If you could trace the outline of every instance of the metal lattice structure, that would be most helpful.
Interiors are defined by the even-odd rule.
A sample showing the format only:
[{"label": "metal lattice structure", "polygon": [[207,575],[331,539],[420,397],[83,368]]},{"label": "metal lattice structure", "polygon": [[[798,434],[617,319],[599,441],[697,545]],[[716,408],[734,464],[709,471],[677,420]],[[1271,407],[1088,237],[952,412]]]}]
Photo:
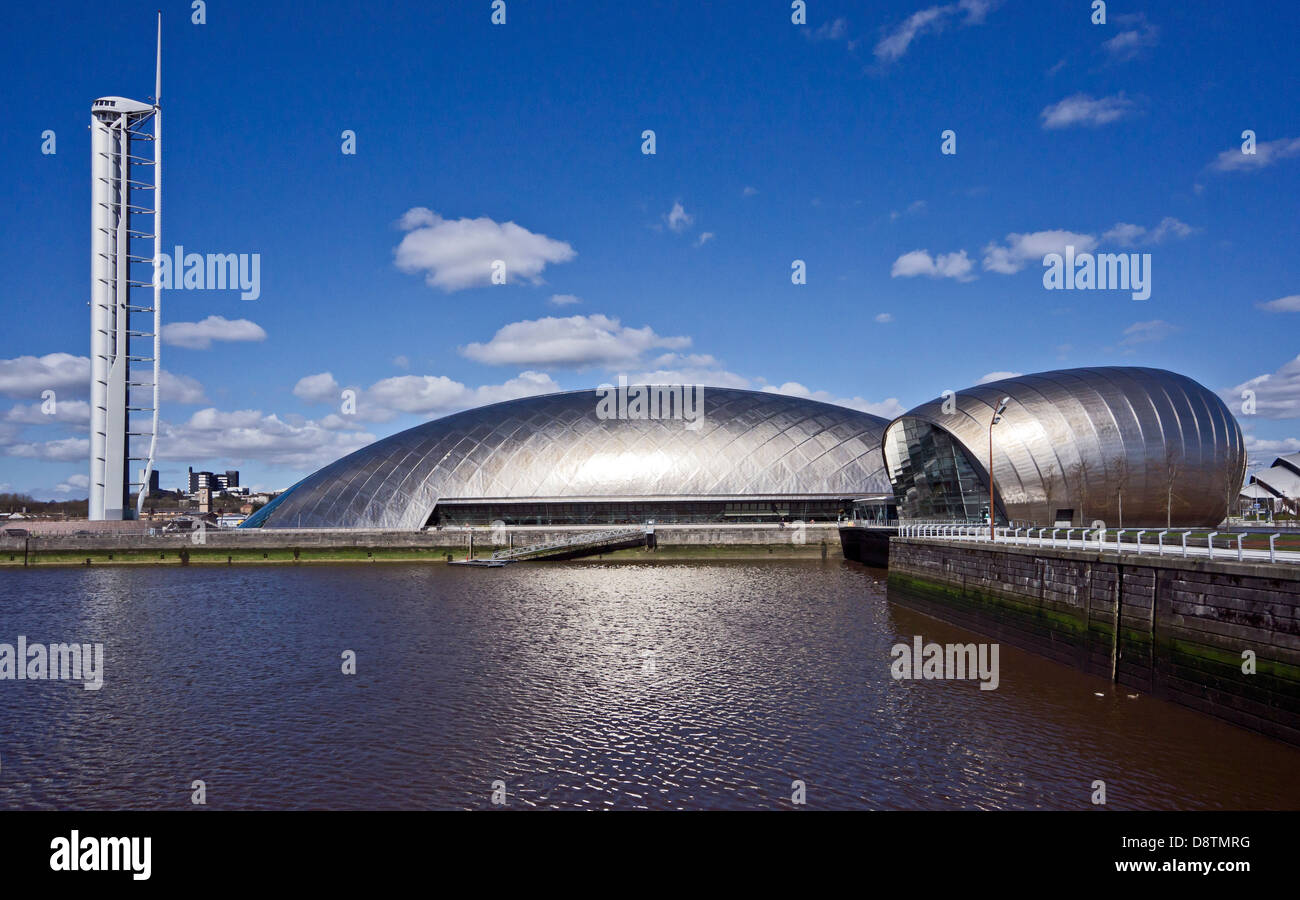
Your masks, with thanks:
[{"label": "metal lattice structure", "polygon": [[307,527],[417,529],[425,525],[439,499],[507,498],[546,501],[579,497],[602,500],[808,496],[845,498],[890,491],[879,448],[886,419],[846,408],[776,393],[704,388],[701,427],[692,431],[682,419],[619,419],[598,417],[596,391],[581,391],[518,399],[454,414],[390,436],[337,461],[296,484],[246,521],[244,527]]},{"label": "metal lattice structure", "polygon": [[[143,506],[153,465],[157,440],[161,310],[157,265],[160,249],[161,206],[160,15],[155,92],[152,104],[119,97],[102,97],[92,104],[91,128],[92,215],[91,220],[91,395],[89,520],[133,518],[128,496],[133,483],[140,486],[137,511]],[[132,457],[131,438],[148,438],[147,455]],[[148,431],[133,430],[133,413],[150,413]],[[139,482],[131,482],[130,469],[133,460],[146,463]],[[140,356],[140,343],[151,339],[151,350]],[[146,390],[152,394],[148,406],[136,398]]]},{"label": "metal lattice structure", "polygon": [[924,515],[933,498],[944,495],[947,508],[987,506],[989,427],[996,408],[1003,397],[1010,397],[1007,411],[993,433],[993,468],[999,520],[1049,525],[1067,509],[1076,525],[1101,520],[1110,525],[1215,525],[1221,521],[1239,492],[1246,466],[1244,439],[1236,419],[1217,395],[1186,376],[1154,368],[1098,367],[1047,372],[991,382],[922,404],[888,425],[883,448],[902,517]]}]

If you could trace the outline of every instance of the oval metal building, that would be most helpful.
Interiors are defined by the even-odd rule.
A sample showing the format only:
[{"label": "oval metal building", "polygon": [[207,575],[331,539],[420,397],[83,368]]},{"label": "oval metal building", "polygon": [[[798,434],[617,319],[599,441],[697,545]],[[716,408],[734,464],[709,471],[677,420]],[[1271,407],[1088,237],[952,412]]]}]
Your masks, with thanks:
[{"label": "oval metal building", "polygon": [[991,382],[922,404],[889,424],[882,449],[902,518],[978,522],[987,516],[990,427],[999,404],[1006,398],[1006,409],[992,429],[992,467],[998,522],[1045,526],[1060,522],[1084,526],[1100,520],[1110,526],[1212,526],[1220,523],[1241,489],[1247,458],[1241,429],[1221,398],[1186,376],[1153,368],[1099,367],[1054,371]]},{"label": "oval metal building", "polygon": [[418,529],[430,524],[573,524],[639,522],[652,518],[662,522],[771,521],[834,518],[856,498],[890,493],[880,449],[887,420],[851,409],[782,394],[707,387],[630,386],[612,390],[625,392],[621,402],[612,402],[608,392],[589,390],[517,399],[449,415],[382,439],[329,465],[296,484],[250,517],[242,527]]}]

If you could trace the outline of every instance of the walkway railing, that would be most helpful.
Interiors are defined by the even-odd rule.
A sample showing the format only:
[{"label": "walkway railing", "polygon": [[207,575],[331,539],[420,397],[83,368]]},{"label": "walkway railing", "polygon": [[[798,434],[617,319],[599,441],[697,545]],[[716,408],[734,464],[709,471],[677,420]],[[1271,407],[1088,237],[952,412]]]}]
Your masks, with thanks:
[{"label": "walkway railing", "polygon": [[608,543],[620,543],[644,536],[647,532],[646,527],[637,527],[574,535],[561,539],[530,545],[526,547],[495,551],[491,558],[495,560],[512,560],[540,554],[549,554],[570,550],[596,546]]},{"label": "walkway railing", "polygon": [[[1115,531],[1082,527],[997,527],[994,532],[994,542],[1014,546],[1043,547],[1152,555],[1182,557],[1205,557],[1211,559],[1281,563],[1300,563],[1300,551],[1277,549],[1276,542],[1282,533],[1268,535],[1268,550],[1244,548],[1245,533],[1206,532],[1202,529],[1123,529]],[[991,539],[988,525],[952,524],[912,524],[900,525],[899,537],[988,543]],[[1189,544],[1188,537],[1205,534],[1205,545]],[[1142,540],[1145,535],[1154,535],[1154,542]],[[1123,540],[1126,534],[1134,534],[1133,541]],[[1216,546],[1216,537],[1222,542]]]}]

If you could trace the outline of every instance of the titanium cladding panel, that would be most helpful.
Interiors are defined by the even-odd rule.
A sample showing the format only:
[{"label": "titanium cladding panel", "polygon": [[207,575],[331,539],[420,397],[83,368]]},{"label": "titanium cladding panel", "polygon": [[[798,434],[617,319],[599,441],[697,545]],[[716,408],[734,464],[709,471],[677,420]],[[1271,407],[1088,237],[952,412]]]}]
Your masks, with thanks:
[{"label": "titanium cladding panel", "polygon": [[[1006,414],[994,430],[993,470],[999,503],[1012,521],[1050,526],[1058,509],[1073,509],[1075,525],[1100,520],[1111,526],[1215,525],[1221,522],[1243,481],[1247,457],[1240,427],[1220,397],[1187,377],[1159,369],[1131,367],[1098,367],[1056,371],[1007,379],[958,392],[953,411],[944,413],[941,397],[917,407],[889,425],[887,444],[904,419],[918,419],[953,434],[977,463],[982,478],[987,478],[989,425],[998,400],[1011,397]],[[898,461],[890,459],[891,469],[898,475]]]},{"label": "titanium cladding panel", "polygon": [[390,436],[335,462],[303,480],[251,517],[243,527],[317,527],[415,530],[424,526],[438,499],[537,499],[816,494],[844,497],[890,492],[880,450],[886,420],[855,410],[780,394],[704,387],[702,424],[694,431],[681,418],[636,419],[598,418],[596,391],[581,391],[512,400],[451,415]]}]

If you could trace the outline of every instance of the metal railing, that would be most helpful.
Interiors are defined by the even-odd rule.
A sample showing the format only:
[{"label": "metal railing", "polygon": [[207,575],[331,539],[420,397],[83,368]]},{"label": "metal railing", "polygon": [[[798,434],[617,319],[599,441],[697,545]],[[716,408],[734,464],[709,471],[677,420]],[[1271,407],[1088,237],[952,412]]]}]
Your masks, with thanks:
[{"label": "metal railing", "polygon": [[[994,529],[993,541],[1014,546],[1033,546],[1121,553],[1130,552],[1140,556],[1150,551],[1151,555],[1163,557],[1168,546],[1173,557],[1205,556],[1210,559],[1233,559],[1237,561],[1300,562],[1300,551],[1277,550],[1276,541],[1283,533],[1268,534],[1269,549],[1248,549],[1244,547],[1245,532],[1227,534],[1214,531],[1206,533],[1204,546],[1188,543],[1189,536],[1204,533],[1204,529],[1120,529],[1116,531],[1100,528],[1076,527],[1064,528],[1000,526]],[[910,523],[899,527],[899,537],[986,542],[991,541],[988,524],[978,525],[943,523]],[[1164,538],[1172,533],[1180,536],[1178,545],[1167,545]],[[1235,540],[1235,544],[1215,546],[1215,537]],[[1155,532],[1155,544],[1143,543],[1143,536]],[[1124,535],[1134,533],[1133,541],[1124,541]],[[1113,543],[1108,544],[1107,537],[1113,534]],[[1063,540],[1058,544],[1058,536],[1063,533]],[[1076,543],[1074,533],[1079,532]]]},{"label": "metal railing", "polygon": [[494,551],[491,558],[495,560],[517,559],[537,553],[598,545],[604,543],[624,541],[647,533],[647,528],[639,527],[575,535],[568,537],[518,548]]}]

